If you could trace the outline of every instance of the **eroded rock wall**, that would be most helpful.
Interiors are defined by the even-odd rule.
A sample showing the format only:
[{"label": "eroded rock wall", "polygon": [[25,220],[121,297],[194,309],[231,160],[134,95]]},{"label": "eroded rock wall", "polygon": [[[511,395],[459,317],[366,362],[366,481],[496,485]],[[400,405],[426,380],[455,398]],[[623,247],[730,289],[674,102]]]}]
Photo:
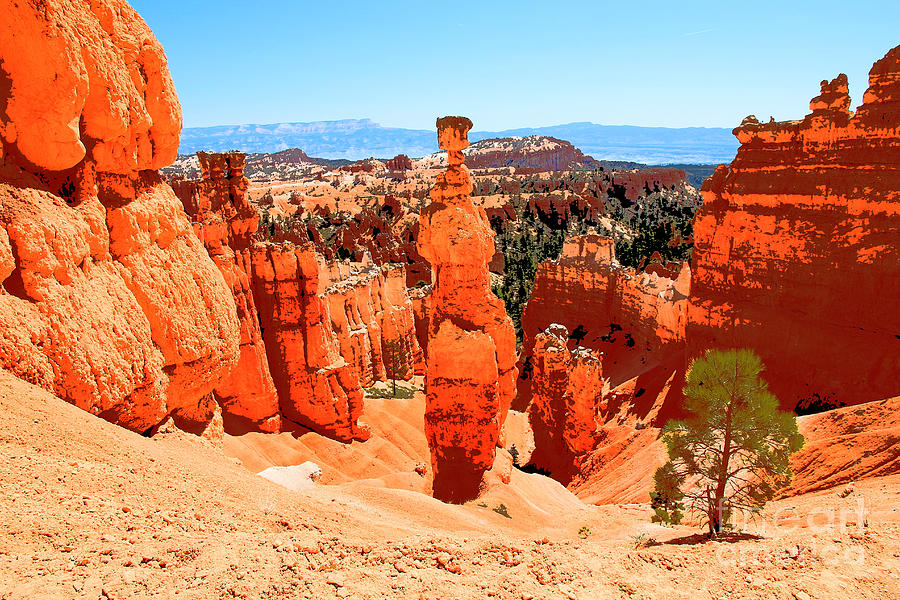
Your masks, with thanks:
[{"label": "eroded rock wall", "polygon": [[673,188],[677,186],[684,186],[686,182],[686,175],[683,170],[672,168],[647,168],[647,169],[613,172],[611,176],[611,183],[614,188],[619,188],[616,192],[630,202],[636,202],[641,194],[660,190],[662,188]]},{"label": "eroded rock wall", "polygon": [[155,425],[167,414],[176,412],[188,419],[193,408],[236,363],[238,351],[237,321],[234,302],[222,277],[197,238],[173,191],[153,174],[146,173],[132,180],[134,197],[126,203],[104,195],[91,197],[73,207],[51,191],[0,183],[0,221],[6,240],[1,299],[4,325],[0,334],[4,367],[87,410],[138,431]]},{"label": "eroded rock wall", "polygon": [[124,1],[104,0],[89,3],[54,0],[42,3],[2,2],[0,30],[0,135],[3,149],[0,164],[0,365],[93,413],[137,431],[151,429],[169,415],[184,428],[208,431],[217,411],[211,393],[217,382],[231,371],[238,359],[238,323],[234,301],[225,281],[196,235],[173,190],[152,171],[174,160],[181,126],[180,110],[161,48],[141,19]]},{"label": "eroded rock wall", "polygon": [[[560,318],[570,329],[570,349],[577,342],[604,350],[603,369],[613,385],[602,401],[594,448],[581,459],[568,486],[584,500],[597,503],[645,500],[652,483],[653,467],[664,461],[664,448],[657,440],[660,425],[679,411],[668,399],[679,399],[687,360],[710,347],[751,347],[763,358],[770,387],[786,408],[815,412],[842,405],[854,405],[800,418],[809,445],[792,460],[798,475],[789,493],[808,491],[853,478],[888,472],[897,460],[895,422],[887,415],[898,391],[896,374],[900,371],[900,316],[896,309],[900,296],[900,64],[900,46],[874,64],[862,105],[852,114],[845,75],[821,83],[821,93],[810,102],[811,114],[798,121],[760,123],[750,116],[734,131],[742,145],[732,165],[720,167],[703,185],[704,204],[695,218],[693,264],[672,279],[660,276],[675,272],[672,265],[648,265],[658,277],[609,268],[611,253],[586,247],[575,269],[569,249],[558,262],[541,264],[533,296],[523,319],[531,379],[525,390],[534,390],[533,410],[542,415],[564,407],[565,382],[561,350],[548,357],[544,333],[531,342],[539,328]],[[549,411],[540,411],[545,395],[558,399]],[[621,327],[598,336],[593,331],[613,323]],[[609,342],[626,334],[625,347],[611,348]]]},{"label": "eroded rock wall", "polygon": [[389,265],[380,267],[369,262],[361,265],[348,266],[349,272],[330,284],[325,291],[330,310],[331,326],[337,336],[341,354],[356,370],[360,383],[364,386],[388,379],[409,379],[414,375],[425,375],[424,357],[416,335],[413,305],[406,291],[406,274],[402,265]]},{"label": "eroded rock wall", "polygon": [[[616,383],[639,368],[677,353],[684,345],[688,295],[690,287],[690,270],[686,265],[674,280],[653,273],[639,272],[616,263],[613,240],[597,235],[583,235],[566,240],[559,260],[542,262],[538,267],[533,293],[523,313],[523,357],[530,357],[535,344],[535,336],[554,323],[562,325],[568,330],[571,344],[582,345],[605,353],[604,372],[612,374]],[[520,383],[520,392],[527,401],[528,393]]]},{"label": "eroded rock wall", "polygon": [[799,121],[761,123],[749,116],[734,132],[742,144],[732,165],[719,167],[703,186],[704,204],[694,223],[693,277],[687,336],[692,356],[710,347],[750,347],[762,357],[770,387],[786,407],[813,410],[872,401],[897,394],[900,358],[900,242],[900,46],[874,64],[862,105],[851,114],[846,75],[821,84],[821,94],[810,102],[811,114]]},{"label": "eroded rock wall", "polygon": [[258,242],[251,247],[252,285],[270,368],[278,395],[283,418],[344,441],[368,438],[368,430],[357,423],[362,411],[362,392],[357,369],[341,355],[338,338],[332,329],[328,303],[324,298],[326,280],[319,276],[324,269],[324,260],[311,244],[299,246],[289,242],[278,244]]},{"label": "eroded rock wall", "polygon": [[[233,432],[279,430],[282,416],[343,440],[365,438],[365,429],[357,424],[362,398],[360,383],[424,370],[402,267],[327,266],[312,249],[288,244],[253,244],[259,220],[256,208],[248,202],[243,153],[199,154],[200,180],[173,182],[178,194],[154,171],[175,159],[181,123],[180,110],[161,48],[141,19],[124,1],[106,0],[87,3],[53,0],[41,3],[2,2],[4,19],[0,27],[0,311],[0,365],[51,390],[82,408],[138,431],[157,429],[170,416],[175,426],[220,440],[223,426]],[[397,340],[404,365],[384,353]]]}]

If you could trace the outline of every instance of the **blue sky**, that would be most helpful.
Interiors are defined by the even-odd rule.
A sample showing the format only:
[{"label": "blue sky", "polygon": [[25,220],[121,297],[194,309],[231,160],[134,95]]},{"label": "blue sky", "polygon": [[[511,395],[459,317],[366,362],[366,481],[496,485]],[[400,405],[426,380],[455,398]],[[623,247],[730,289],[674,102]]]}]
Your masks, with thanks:
[{"label": "blue sky", "polygon": [[820,80],[848,73],[854,107],[860,103],[871,64],[900,42],[900,1],[848,2],[629,1],[512,2],[493,0],[447,2],[411,1],[378,2],[287,0],[240,2],[197,0],[131,0],[164,46],[183,108],[186,127],[234,124],[370,118],[386,126],[430,129],[439,114],[469,115],[479,131],[542,126],[578,121],[651,126],[736,126],[747,113],[780,120],[803,117]]}]

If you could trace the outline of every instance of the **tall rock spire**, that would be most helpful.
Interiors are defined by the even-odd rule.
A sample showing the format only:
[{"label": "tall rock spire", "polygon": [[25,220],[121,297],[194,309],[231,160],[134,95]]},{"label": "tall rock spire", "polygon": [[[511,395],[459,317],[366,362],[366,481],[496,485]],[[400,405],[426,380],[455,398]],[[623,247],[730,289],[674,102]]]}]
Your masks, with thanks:
[{"label": "tall rock spire", "polygon": [[448,168],[438,178],[431,192],[432,202],[421,214],[418,251],[432,266],[433,291],[428,336],[425,431],[431,451],[434,474],[433,496],[447,502],[463,502],[477,496],[484,472],[492,467],[501,425],[515,394],[515,334],[502,302],[491,292],[488,264],[494,254],[494,236],[483,208],[474,206],[470,196],[474,187],[461,151],[469,145],[467,134],[473,123],[466,117],[444,117],[437,120],[439,146],[448,152]]}]

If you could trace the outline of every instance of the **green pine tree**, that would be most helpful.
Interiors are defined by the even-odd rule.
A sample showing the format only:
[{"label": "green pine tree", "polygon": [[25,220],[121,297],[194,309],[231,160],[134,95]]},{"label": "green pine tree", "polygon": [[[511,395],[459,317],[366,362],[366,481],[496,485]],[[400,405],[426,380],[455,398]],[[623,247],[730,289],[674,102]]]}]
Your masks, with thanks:
[{"label": "green pine tree", "polygon": [[383,343],[383,358],[387,376],[391,379],[392,385],[392,397],[397,397],[397,389],[396,385],[397,379],[405,380],[409,377],[410,371],[410,355],[408,347],[404,344],[402,339],[386,340]]},{"label": "green pine tree", "polygon": [[736,511],[758,512],[777,490],[789,484],[792,478],[790,455],[802,447],[804,440],[797,428],[796,418],[793,413],[780,410],[778,401],[760,375],[764,368],[762,361],[753,351],[746,349],[710,350],[691,363],[685,386],[685,408],[690,417],[680,421],[670,421],[662,430],[670,460],[656,471],[656,487],[651,497],[655,511],[654,521],[677,523],[684,509],[700,515],[709,528],[710,537],[714,538],[728,525],[729,519]]}]

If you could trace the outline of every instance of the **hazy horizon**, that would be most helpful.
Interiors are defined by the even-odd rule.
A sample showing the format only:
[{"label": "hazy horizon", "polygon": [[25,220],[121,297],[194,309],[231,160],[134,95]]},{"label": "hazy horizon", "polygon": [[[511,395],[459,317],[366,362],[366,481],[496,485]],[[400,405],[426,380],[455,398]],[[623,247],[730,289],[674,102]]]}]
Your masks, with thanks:
[{"label": "hazy horizon", "polygon": [[[311,121],[290,121],[230,123],[222,123],[214,125],[192,126],[185,124],[184,128],[191,129],[226,128],[255,126],[262,127],[277,125],[309,125],[325,123],[360,122],[369,122],[382,128],[395,129],[407,129],[423,131],[431,131],[435,127],[405,127],[382,123],[368,117],[347,117],[343,118],[326,119]],[[666,129],[732,129],[740,124],[729,127],[705,126],[689,126],[679,127],[657,126],[649,126],[630,124],[616,124],[600,123],[582,120],[583,121],[557,122],[519,127],[512,127],[501,129],[488,129],[473,127],[472,133],[502,133],[522,129],[538,129],[572,125],[587,124],[608,127],[631,127],[645,129],[653,128]]]},{"label": "hazy horizon", "polygon": [[185,128],[370,119],[387,128],[431,129],[438,114],[464,114],[472,119],[477,130],[496,131],[583,122],[644,127],[736,127],[747,114],[780,120],[803,118],[821,80],[847,73],[854,107],[860,105],[870,65],[898,43],[895,24],[900,21],[900,2],[857,2],[849,12],[844,2],[820,2],[812,9],[771,1],[755,3],[752,10],[736,4],[697,2],[676,5],[649,1],[638,7],[576,0],[561,9],[537,2],[461,2],[437,6],[409,2],[324,4],[283,0],[248,5],[234,2],[134,0],[134,4],[164,47],[183,108]]}]

